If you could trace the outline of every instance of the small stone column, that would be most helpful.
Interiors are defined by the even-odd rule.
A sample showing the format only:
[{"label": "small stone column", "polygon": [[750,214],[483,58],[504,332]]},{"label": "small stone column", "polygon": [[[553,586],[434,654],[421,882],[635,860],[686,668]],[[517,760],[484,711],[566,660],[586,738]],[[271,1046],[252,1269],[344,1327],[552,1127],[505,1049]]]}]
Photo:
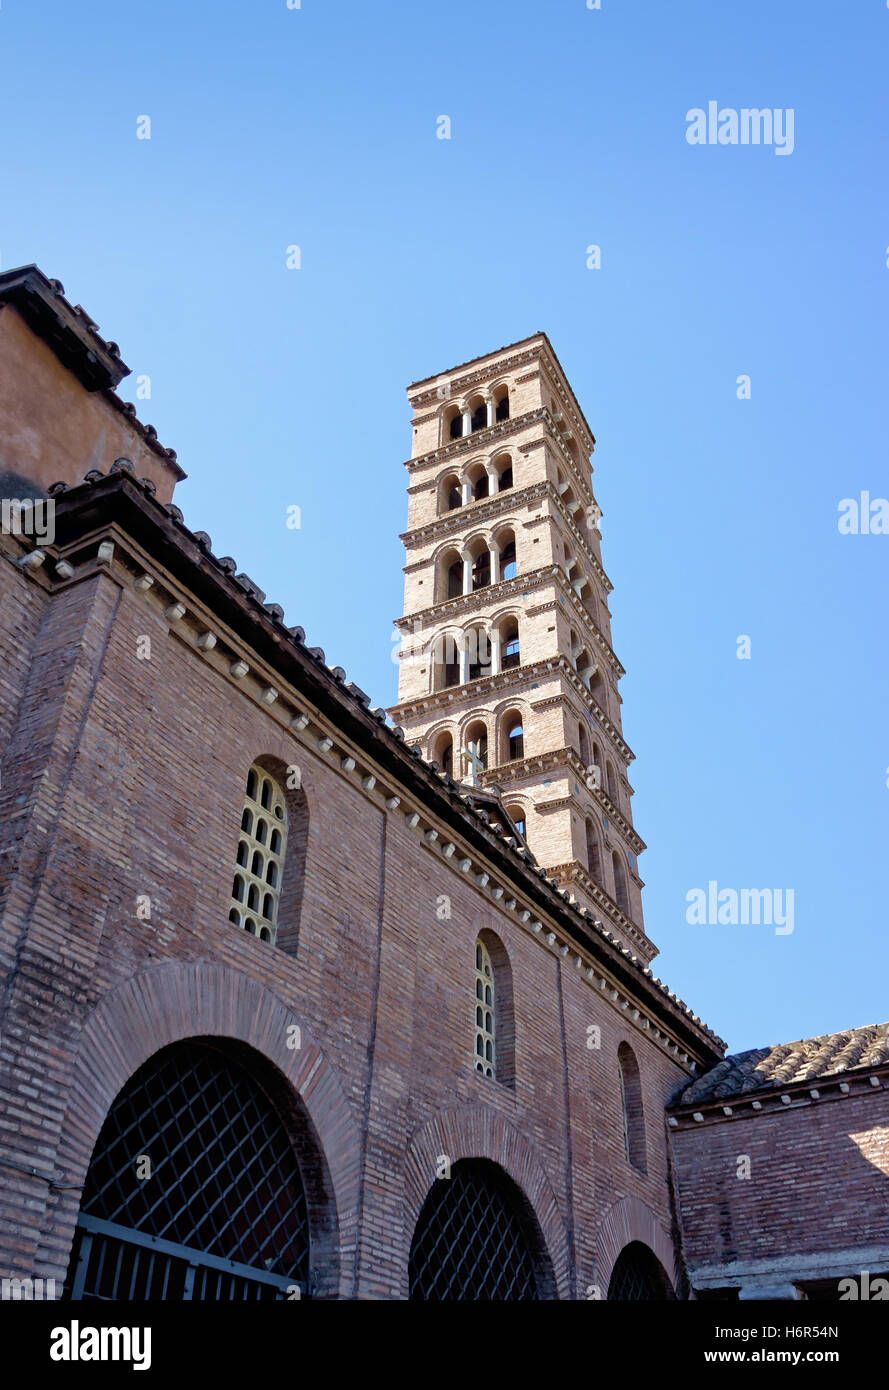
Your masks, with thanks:
[{"label": "small stone column", "polygon": [[489,634],[491,661],[491,674],[494,675],[500,674],[502,669],[502,653],[501,634],[499,629],[493,628]]},{"label": "small stone column", "polygon": [[469,645],[464,634],[459,651],[459,661],[460,681],[461,685],[467,683],[469,679],[469,668],[470,658]]}]

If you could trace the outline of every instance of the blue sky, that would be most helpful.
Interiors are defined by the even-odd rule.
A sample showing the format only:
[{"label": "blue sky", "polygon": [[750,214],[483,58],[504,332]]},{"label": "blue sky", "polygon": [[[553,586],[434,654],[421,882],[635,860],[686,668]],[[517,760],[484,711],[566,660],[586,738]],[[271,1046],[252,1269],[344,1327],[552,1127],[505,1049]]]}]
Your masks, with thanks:
[{"label": "blue sky", "polygon": [[[0,257],[3,269],[34,260],[118,342],[134,373],[120,393],[135,400],[135,375],[149,373],[152,398],[138,407],[190,474],[176,496],[191,527],[203,529],[381,705],[396,698],[391,619],[401,611],[408,383],[541,329],[548,333],[598,439],[594,461],[616,650],[628,673],[622,685],[636,824],[650,847],[642,858],[647,929],[662,950],[654,969],[737,1049],[888,1019],[886,885],[889,746],[885,597],[889,536],[838,534],[838,502],[848,496],[889,497],[886,457],[889,9],[879,0],[722,6],[707,0],[602,0],[599,12],[579,0],[454,0],[449,6],[270,0],[135,4],[5,0],[0,11]],[[713,880],[721,887],[794,889],[795,931],[686,923],[686,893]],[[794,109],[794,148],[688,145],[685,112],[713,100],[722,106]],[[601,270],[586,269],[587,245],[601,246]],[[302,529],[286,528],[287,506],[301,507]],[[438,116],[451,117],[452,139],[436,139]],[[301,247],[301,270],[286,268],[289,245]],[[738,375],[751,377],[750,400],[736,398]],[[151,140],[136,140],[141,115],[151,116]],[[740,635],[751,638],[750,660],[735,656]]]}]

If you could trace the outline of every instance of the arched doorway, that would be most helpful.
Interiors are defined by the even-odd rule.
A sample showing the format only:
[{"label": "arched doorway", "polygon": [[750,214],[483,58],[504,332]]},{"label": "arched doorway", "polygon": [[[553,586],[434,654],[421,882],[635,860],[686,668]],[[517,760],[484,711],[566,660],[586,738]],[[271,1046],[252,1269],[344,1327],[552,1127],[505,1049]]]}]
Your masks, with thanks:
[{"label": "arched doorway", "polygon": [[290,1136],[257,1068],[249,1067],[224,1046],[207,1039],[192,1039],[160,1049],[134,1074],[112,1104],[95,1145],[84,1186],[64,1296],[76,1300],[277,1300],[309,1296],[309,1216],[305,1186]]},{"label": "arched doorway", "polygon": [[609,1301],[632,1301],[641,1300],[654,1301],[675,1300],[676,1296],[665,1270],[649,1247],[636,1240],[623,1248],[613,1268],[607,1295]]},{"label": "arched doorway", "polygon": [[450,1177],[438,1179],[427,1196],[416,1225],[409,1258],[409,1296],[411,1300],[538,1300],[541,1296],[537,1268],[543,1253],[543,1242],[527,1200],[501,1167],[489,1160],[469,1159],[455,1163]]}]

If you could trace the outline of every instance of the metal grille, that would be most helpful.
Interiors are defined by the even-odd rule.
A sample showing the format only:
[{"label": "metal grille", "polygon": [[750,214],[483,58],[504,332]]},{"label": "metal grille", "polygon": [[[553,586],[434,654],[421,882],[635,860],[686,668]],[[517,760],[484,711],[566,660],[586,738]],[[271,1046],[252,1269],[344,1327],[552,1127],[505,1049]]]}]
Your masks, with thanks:
[{"label": "metal grille", "polygon": [[539,1298],[532,1259],[523,1220],[511,1184],[493,1164],[466,1162],[455,1165],[450,1178],[438,1180],[427,1198],[419,1218],[412,1245],[409,1264],[410,1298],[414,1300],[511,1300]]},{"label": "metal grille", "polygon": [[68,1297],[198,1299],[284,1297],[307,1291],[309,1246],[306,1199],[293,1147],[270,1100],[240,1064],[209,1047],[191,1042],[164,1050],[138,1071],[110,1109],[94,1152],[84,1191],[67,1288]]},{"label": "metal grille", "polygon": [[633,1242],[622,1251],[614,1267],[609,1285],[608,1301],[659,1301],[676,1299],[667,1277],[660,1264],[648,1247],[639,1242]]}]

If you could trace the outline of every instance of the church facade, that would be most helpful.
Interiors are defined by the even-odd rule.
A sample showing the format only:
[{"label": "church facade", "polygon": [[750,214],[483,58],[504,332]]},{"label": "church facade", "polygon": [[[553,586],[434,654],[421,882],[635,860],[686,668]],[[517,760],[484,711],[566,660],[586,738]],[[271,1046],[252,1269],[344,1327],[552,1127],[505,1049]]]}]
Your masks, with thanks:
[{"label": "church facade", "polygon": [[[202,533],[188,528],[172,497],[183,470],[115,389],[127,371],[115,344],[35,266],[0,274],[0,468],[5,502],[0,547],[0,964],[0,1275],[27,1297],[39,1281],[65,1299],[552,1299],[825,1296],[840,1276],[889,1269],[886,1026],[739,1057],[651,972],[656,949],[645,930],[620,702],[589,457],[594,437],[543,333],[414,385],[401,674],[390,719]],[[854,1212],[836,1215],[837,1163]]]}]

